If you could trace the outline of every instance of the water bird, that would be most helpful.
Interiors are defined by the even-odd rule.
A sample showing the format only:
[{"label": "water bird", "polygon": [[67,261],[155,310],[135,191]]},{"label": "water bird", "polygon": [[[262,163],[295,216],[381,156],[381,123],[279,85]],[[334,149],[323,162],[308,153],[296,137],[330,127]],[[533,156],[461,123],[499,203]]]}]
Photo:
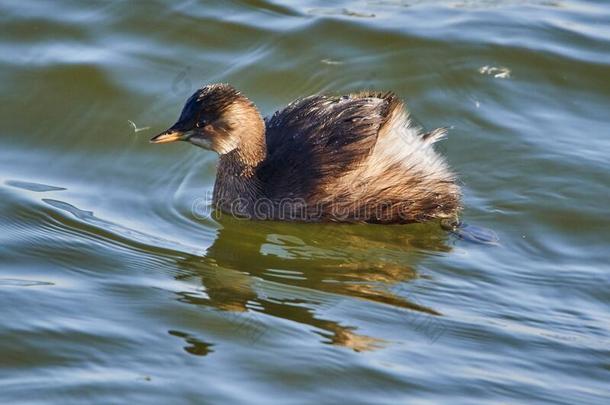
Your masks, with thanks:
[{"label": "water bird", "polygon": [[433,145],[447,134],[443,128],[426,132],[413,123],[404,103],[394,93],[365,91],[341,96],[329,95],[314,95],[296,100],[286,107],[263,119],[254,103],[229,84],[207,84],[188,98],[176,123],[149,141],[156,144],[184,141],[217,153],[219,160],[212,201],[214,208],[241,218],[321,222],[352,222],[398,224],[455,218],[461,208],[461,195],[455,174],[449,168],[444,158],[434,150]]}]

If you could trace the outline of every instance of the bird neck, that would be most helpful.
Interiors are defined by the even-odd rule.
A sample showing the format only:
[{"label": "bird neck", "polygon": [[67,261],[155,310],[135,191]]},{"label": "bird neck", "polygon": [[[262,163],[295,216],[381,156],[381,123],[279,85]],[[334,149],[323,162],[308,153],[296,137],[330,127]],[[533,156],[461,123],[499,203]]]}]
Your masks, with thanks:
[{"label": "bird neck", "polygon": [[257,166],[266,158],[266,150],[259,148],[256,150],[243,149],[239,147],[232,151],[220,156],[218,168],[218,175],[222,174],[226,177],[232,177],[238,179],[247,179],[253,176]]},{"label": "bird neck", "polygon": [[266,148],[265,124],[256,106],[246,98],[242,96],[240,100],[231,105],[226,113],[229,122],[231,122],[231,137],[236,140],[234,147],[227,152],[220,155],[220,167],[237,176],[248,176],[252,169],[265,159],[267,153]]},{"label": "bird neck", "polygon": [[261,197],[261,191],[260,183],[256,175],[257,168],[265,159],[267,154],[265,138],[264,122],[259,118],[261,122],[256,126],[254,131],[242,137],[237,147],[233,150],[220,156],[216,181],[214,187],[214,204],[223,211],[239,215],[246,215],[250,213],[253,205],[257,198]]},{"label": "bird neck", "polygon": [[237,127],[233,131],[233,135],[238,141],[235,148],[226,153],[220,154],[219,171],[223,171],[228,174],[239,177],[248,177],[252,176],[256,167],[265,159],[267,154],[265,130],[265,124],[260,115],[253,105],[246,109],[241,112],[242,116]]}]

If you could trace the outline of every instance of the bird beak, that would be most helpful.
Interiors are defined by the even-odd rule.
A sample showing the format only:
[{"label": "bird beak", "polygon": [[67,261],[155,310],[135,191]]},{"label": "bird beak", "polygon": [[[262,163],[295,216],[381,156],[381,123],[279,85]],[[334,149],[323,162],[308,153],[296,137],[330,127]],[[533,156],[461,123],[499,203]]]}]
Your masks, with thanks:
[{"label": "bird beak", "polygon": [[185,139],[185,133],[177,130],[170,129],[157,135],[150,139],[150,143],[159,144],[180,141]]}]

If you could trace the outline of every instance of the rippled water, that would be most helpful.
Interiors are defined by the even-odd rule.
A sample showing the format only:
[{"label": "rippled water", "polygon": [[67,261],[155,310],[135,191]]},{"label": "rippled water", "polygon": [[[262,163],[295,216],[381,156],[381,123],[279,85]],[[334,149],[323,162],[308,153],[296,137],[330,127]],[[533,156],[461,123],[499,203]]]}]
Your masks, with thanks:
[{"label": "rippled water", "polygon": [[[41,2],[13,0],[0,3],[0,309],[0,403],[282,403],[490,403],[607,403],[610,396],[609,164],[610,46],[610,4],[604,1],[380,0],[349,2],[300,1],[283,4],[266,0],[162,3],[152,1],[99,3],[71,1]],[[148,138],[174,121],[184,100],[198,85],[219,81],[234,83],[267,114],[297,97],[323,91],[341,93],[364,88],[394,90],[405,99],[418,122],[427,127],[451,126],[450,136],[439,148],[463,181],[465,201],[464,222],[496,231],[498,245],[479,245],[450,236],[436,224],[405,226],[355,226],[250,222],[194,216],[205,204],[215,176],[215,155],[186,145],[149,146]]]}]

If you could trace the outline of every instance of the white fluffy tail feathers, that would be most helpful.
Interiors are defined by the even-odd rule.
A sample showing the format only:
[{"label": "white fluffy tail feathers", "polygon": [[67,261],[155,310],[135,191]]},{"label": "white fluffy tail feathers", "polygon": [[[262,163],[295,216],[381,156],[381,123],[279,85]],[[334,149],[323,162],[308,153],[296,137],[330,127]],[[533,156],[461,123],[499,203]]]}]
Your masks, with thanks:
[{"label": "white fluffy tail feathers", "polygon": [[449,128],[445,127],[441,127],[433,130],[427,133],[423,134],[422,138],[426,143],[431,144],[435,143],[443,139],[447,136]]}]

